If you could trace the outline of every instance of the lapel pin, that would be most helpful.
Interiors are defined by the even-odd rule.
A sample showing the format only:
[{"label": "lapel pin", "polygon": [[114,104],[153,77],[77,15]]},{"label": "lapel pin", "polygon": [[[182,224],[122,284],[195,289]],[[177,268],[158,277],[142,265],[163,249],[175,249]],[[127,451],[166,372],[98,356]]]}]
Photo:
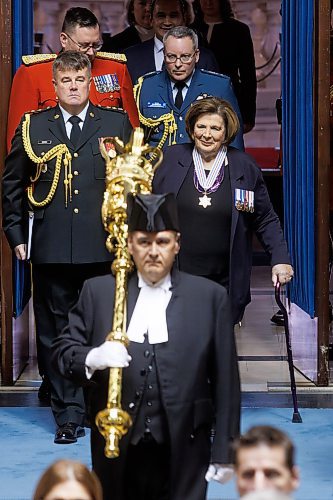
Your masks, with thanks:
[{"label": "lapel pin", "polygon": [[57,115],[54,115],[54,119],[59,119],[60,115],[59,114],[55,114]]},{"label": "lapel pin", "polygon": [[90,112],[89,115],[91,118],[94,118],[95,116],[93,112]]}]

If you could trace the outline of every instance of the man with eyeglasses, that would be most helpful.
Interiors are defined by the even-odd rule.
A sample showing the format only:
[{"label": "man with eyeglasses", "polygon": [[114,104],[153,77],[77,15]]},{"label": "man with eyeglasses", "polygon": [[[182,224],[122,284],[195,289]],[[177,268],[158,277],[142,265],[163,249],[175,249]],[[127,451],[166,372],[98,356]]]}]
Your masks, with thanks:
[{"label": "man with eyeglasses", "polygon": [[[164,49],[164,57],[165,69],[145,75],[139,79],[138,84],[133,88],[139,112],[139,119],[146,132],[146,137],[150,144],[162,148],[175,144],[187,143],[192,141],[187,133],[185,125],[185,116],[190,106],[195,100],[211,96],[219,97],[229,102],[237,114],[242,125],[242,120],[237,100],[229,77],[224,75],[197,68],[200,52],[198,45],[198,37],[192,29],[182,26],[171,28],[163,37]],[[242,127],[231,145],[239,149],[244,150]]]},{"label": "man with eyeglasses", "polygon": [[[164,62],[163,45],[163,37],[169,30],[177,26],[185,26],[189,24],[190,20],[190,4],[185,0],[153,0],[150,9],[150,14],[154,37],[144,42],[128,48],[124,51],[127,59],[127,66],[133,83],[135,84],[140,76],[157,70],[161,70]],[[198,63],[198,67],[215,72],[219,72],[219,66],[213,52],[201,46]]]},{"label": "man with eyeglasses", "polygon": [[[133,127],[139,125],[137,111],[133,95],[133,85],[126,64],[126,59],[124,55],[98,52],[102,46],[100,27],[98,20],[90,10],[80,7],[73,7],[66,12],[60,36],[62,51],[71,50],[77,51],[87,54],[92,64],[92,82],[90,90],[90,99],[93,104],[98,105],[124,108],[127,112]],[[57,54],[37,54],[29,56],[22,56],[23,63],[17,71],[13,80],[9,106],[7,130],[7,146],[9,152],[12,138],[23,114],[28,111],[55,106],[57,102],[52,82],[52,64]]]},{"label": "man with eyeglasses", "polygon": [[67,324],[69,310],[76,301],[85,279],[95,276],[109,273],[111,256],[105,245],[107,234],[104,230],[100,213],[105,187],[105,163],[99,151],[99,137],[118,136],[126,145],[132,132],[127,113],[119,109],[95,106],[89,102],[89,91],[92,83],[90,59],[81,52],[66,50],[58,55],[53,64],[53,86],[58,99],[56,107],[25,114],[15,134],[10,152],[6,160],[3,178],[3,228],[9,243],[17,258],[23,261],[30,258],[32,263],[33,294],[39,370],[50,384],[51,406],[57,426],[54,443],[59,444],[75,443],[84,433],[85,406],[82,391],[70,382],[66,382],[50,365],[51,343]]}]

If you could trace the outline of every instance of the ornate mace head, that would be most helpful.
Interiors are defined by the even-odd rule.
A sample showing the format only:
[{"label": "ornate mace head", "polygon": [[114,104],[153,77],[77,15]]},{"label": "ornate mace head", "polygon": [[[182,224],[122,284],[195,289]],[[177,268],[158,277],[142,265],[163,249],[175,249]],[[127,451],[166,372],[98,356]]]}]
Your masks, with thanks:
[{"label": "ornate mace head", "polygon": [[102,207],[102,218],[105,229],[109,232],[106,244],[108,250],[117,254],[119,249],[126,247],[127,235],[126,213],[127,205],[127,195],[131,192],[132,194],[143,193],[150,193],[152,189],[152,180],[155,171],[162,161],[163,154],[159,149],[143,144],[144,134],[142,128],[134,128],[130,141],[125,145],[117,137],[113,138],[109,137],[100,139],[100,151],[106,163],[106,190],[104,194],[104,199]]}]

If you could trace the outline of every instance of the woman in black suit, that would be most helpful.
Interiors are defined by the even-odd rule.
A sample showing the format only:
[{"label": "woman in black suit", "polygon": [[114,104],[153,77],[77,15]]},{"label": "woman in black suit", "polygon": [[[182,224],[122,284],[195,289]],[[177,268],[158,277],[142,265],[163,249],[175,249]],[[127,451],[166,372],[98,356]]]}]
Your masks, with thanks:
[{"label": "woman in black suit", "polygon": [[256,110],[256,92],[257,86],[253,45],[250,31],[247,25],[235,19],[229,0],[194,0],[193,4],[195,15],[195,20],[193,26],[200,34],[206,45],[214,54],[220,67],[220,72],[230,77],[234,88],[242,115],[244,126],[244,133],[248,132],[254,127]]},{"label": "woman in black suit", "polygon": [[152,38],[154,34],[151,25],[151,21],[150,10],[151,0],[129,0],[127,3],[127,21],[129,26],[124,30],[116,35],[105,40],[101,51],[112,52],[122,52],[127,48]]},{"label": "woman in black suit", "polygon": [[274,284],[279,280],[282,284],[291,280],[293,272],[279,220],[273,209],[260,169],[249,155],[229,146],[238,131],[239,125],[237,116],[229,104],[220,98],[213,97],[195,101],[185,117],[187,131],[193,142],[188,144],[180,144],[166,148],[162,165],[156,172],[153,185],[154,191],[158,193],[173,192],[177,198],[182,239],[178,262],[180,269],[191,274],[204,276],[228,287],[231,299],[235,324],[242,318],[245,307],[250,301],[250,278],[252,262],[252,240],[254,231],[271,259],[272,271],[272,280]]}]

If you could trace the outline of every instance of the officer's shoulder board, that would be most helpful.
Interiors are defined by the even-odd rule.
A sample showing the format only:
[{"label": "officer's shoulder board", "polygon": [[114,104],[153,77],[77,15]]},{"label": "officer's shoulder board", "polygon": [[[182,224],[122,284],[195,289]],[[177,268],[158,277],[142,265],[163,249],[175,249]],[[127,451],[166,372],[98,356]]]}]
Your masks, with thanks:
[{"label": "officer's shoulder board", "polygon": [[225,79],[230,79],[229,76],[225,75],[221,73],[219,73],[204,69],[201,68],[199,71],[204,74],[212,75]]},{"label": "officer's shoulder board", "polygon": [[161,73],[163,71],[161,70],[157,70],[159,71],[155,71],[149,72],[145,74],[138,78],[141,78],[145,80],[155,76]]},{"label": "officer's shoulder board", "polygon": [[52,61],[57,57],[57,54],[34,54],[32,55],[26,55],[22,56],[22,61],[24,65],[28,66]]},{"label": "officer's shoulder board", "polygon": [[126,63],[127,61],[126,55],[121,53],[117,53],[101,52],[97,52],[96,55],[97,58],[108,60],[112,60],[117,62]]},{"label": "officer's shoulder board", "polygon": [[41,114],[39,113],[45,112],[51,109],[51,107],[49,106],[45,108],[41,108],[36,110],[31,110],[25,113],[24,115],[34,115]]},{"label": "officer's shoulder board", "polygon": [[124,109],[120,107],[110,106],[105,106],[98,104],[97,107],[102,110],[113,111],[115,111],[123,113],[127,113],[128,112]]}]

